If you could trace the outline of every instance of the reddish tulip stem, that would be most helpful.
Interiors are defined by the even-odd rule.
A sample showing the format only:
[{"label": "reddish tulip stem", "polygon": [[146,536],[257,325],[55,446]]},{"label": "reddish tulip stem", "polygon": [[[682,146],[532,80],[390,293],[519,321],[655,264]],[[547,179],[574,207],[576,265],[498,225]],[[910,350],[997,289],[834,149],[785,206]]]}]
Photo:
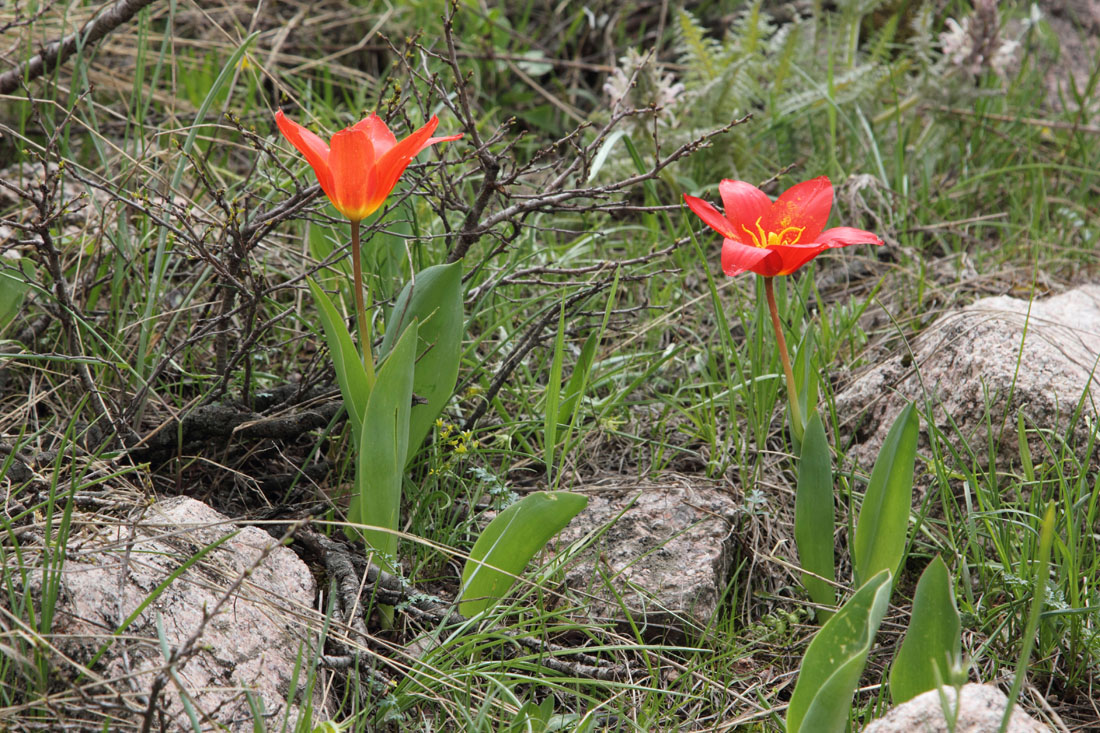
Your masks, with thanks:
[{"label": "reddish tulip stem", "polygon": [[773,277],[763,277],[765,293],[777,341],[777,346],[785,374],[788,392],[788,401],[791,413],[791,420],[798,428],[797,434],[801,434],[800,429],[803,425],[800,409],[798,403],[798,396],[785,338],[776,303],[774,292]]},{"label": "reddish tulip stem", "polygon": [[373,386],[375,379],[373,360],[371,351],[372,335],[371,323],[367,317],[363,293],[363,279],[361,259],[360,230],[360,220],[351,220],[351,256],[353,268],[353,286],[356,309],[356,314],[363,364],[367,374],[369,384]]}]

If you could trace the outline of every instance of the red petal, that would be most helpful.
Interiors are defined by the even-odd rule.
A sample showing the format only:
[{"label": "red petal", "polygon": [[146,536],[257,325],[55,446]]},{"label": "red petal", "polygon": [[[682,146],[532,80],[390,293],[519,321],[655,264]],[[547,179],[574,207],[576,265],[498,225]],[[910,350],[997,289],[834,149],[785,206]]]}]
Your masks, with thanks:
[{"label": "red petal", "polygon": [[276,113],[276,122],[280,130],[296,149],[304,155],[314,171],[320,185],[329,198],[333,199],[334,188],[333,183],[333,177],[329,164],[330,151],[328,146],[316,135],[307,129],[290,120],[280,109]]},{"label": "red petal", "polygon": [[816,242],[832,248],[860,244],[883,245],[883,241],[871,232],[850,227],[834,227],[823,232],[817,237]]},{"label": "red petal", "polygon": [[802,228],[802,233],[790,244],[803,244],[815,242],[828,220],[833,200],[833,186],[827,177],[823,176],[795,185],[783,193],[772,206],[771,211],[764,224],[764,230],[778,234],[789,228]]},{"label": "red petal", "polygon": [[719,188],[727,218],[736,232],[735,239],[745,244],[753,244],[755,238],[759,238],[758,225],[765,224],[772,206],[770,198],[758,188],[744,181],[725,179],[719,184]]},{"label": "red petal", "polygon": [[374,149],[367,131],[353,127],[335,133],[332,139],[332,147],[329,159],[334,181],[334,193],[333,202],[337,209],[351,220],[361,220],[374,211],[378,205],[373,203],[376,179]]},{"label": "red petal", "polygon": [[458,140],[463,137],[462,133],[439,137],[432,137],[421,147],[421,151],[429,147],[438,143]]},{"label": "red petal", "polygon": [[376,158],[380,158],[397,143],[396,138],[382,119],[373,113],[350,129],[366,131],[372,143]]},{"label": "red petal", "polygon": [[772,276],[777,274],[782,262],[775,250],[746,245],[732,239],[726,238],[723,243],[721,258],[723,272],[730,277],[746,271],[751,271],[764,276]]},{"label": "red petal", "polygon": [[411,159],[430,144],[430,136],[438,124],[438,118],[434,116],[426,124],[396,144],[383,156],[377,161],[378,175],[378,190],[386,194],[382,197],[388,196],[407,167]]},{"label": "red petal", "polygon": [[689,208],[714,230],[726,238],[739,238],[730,221],[721,215],[717,209],[703,199],[684,194],[683,197]]},{"label": "red petal", "polygon": [[796,271],[829,247],[825,244],[816,243],[814,244],[778,246],[769,250],[777,254],[779,264],[773,275],[788,275]]}]

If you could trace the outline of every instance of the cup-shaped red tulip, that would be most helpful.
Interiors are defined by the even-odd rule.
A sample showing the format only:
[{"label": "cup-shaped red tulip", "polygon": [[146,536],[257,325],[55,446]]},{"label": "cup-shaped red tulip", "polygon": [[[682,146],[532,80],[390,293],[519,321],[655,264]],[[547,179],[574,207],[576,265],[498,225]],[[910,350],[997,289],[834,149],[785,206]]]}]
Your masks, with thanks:
[{"label": "cup-shaped red tulip", "polygon": [[722,252],[722,268],[729,277],[748,271],[767,277],[791,274],[826,249],[859,244],[883,244],[882,240],[870,232],[850,227],[825,228],[833,204],[833,186],[827,177],[822,176],[796,185],[787,190],[774,202],[758,188],[746,182],[726,179],[718,185],[726,215],[702,199],[685,194],[685,202],[706,224],[724,237]]},{"label": "cup-shaped red tulip", "polygon": [[303,154],[312,167],[322,189],[336,208],[351,221],[358,222],[376,211],[386,200],[413,157],[435,143],[458,140],[462,134],[440,137],[431,137],[438,124],[438,118],[434,116],[423,126],[399,142],[384,122],[374,113],[358,123],[333,134],[330,146],[314,133],[292,121],[280,109],[276,114],[277,125],[286,138]]}]

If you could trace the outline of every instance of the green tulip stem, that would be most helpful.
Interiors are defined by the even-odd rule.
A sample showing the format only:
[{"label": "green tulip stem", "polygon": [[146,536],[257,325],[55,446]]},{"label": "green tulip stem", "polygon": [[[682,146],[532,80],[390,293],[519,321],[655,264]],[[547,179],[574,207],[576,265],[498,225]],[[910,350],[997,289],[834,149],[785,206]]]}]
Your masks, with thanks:
[{"label": "green tulip stem", "polygon": [[360,220],[351,220],[351,256],[353,268],[353,286],[356,309],[356,316],[363,364],[367,374],[369,384],[373,386],[375,379],[375,373],[371,349],[372,337],[372,330],[370,321],[367,317],[363,291],[363,277],[361,259]]},{"label": "green tulip stem", "polygon": [[792,368],[790,362],[787,346],[775,299],[773,281],[773,277],[763,277],[765,293],[776,337],[779,354],[784,369],[788,392],[788,401],[791,413],[791,420],[795,425],[800,427],[804,426],[798,402],[798,397]]}]

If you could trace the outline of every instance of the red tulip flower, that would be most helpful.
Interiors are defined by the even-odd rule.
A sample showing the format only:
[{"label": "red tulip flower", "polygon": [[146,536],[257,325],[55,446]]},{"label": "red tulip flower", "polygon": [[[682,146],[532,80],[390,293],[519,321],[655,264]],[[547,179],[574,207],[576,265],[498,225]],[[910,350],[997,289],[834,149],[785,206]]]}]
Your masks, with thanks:
[{"label": "red tulip flower", "polygon": [[722,268],[729,277],[749,270],[767,277],[791,274],[826,249],[859,244],[883,244],[882,240],[870,232],[849,227],[824,228],[831,210],[833,199],[833,187],[828,178],[823,176],[792,186],[774,202],[758,188],[744,181],[724,180],[718,186],[726,213],[724,217],[714,206],[702,199],[685,194],[685,202],[705,223],[724,237],[722,252]]},{"label": "red tulip flower", "polygon": [[373,385],[375,376],[371,348],[371,324],[366,314],[360,251],[360,222],[382,206],[413,157],[435,143],[460,139],[461,134],[442,137],[431,137],[439,122],[435,115],[423,126],[399,142],[383,121],[374,113],[360,122],[333,135],[330,148],[319,136],[290,120],[279,110],[276,114],[277,125],[286,138],[304,155],[316,174],[319,184],[332,203],[351,223],[351,257],[353,269],[353,288],[362,356],[369,384]]},{"label": "red tulip flower", "polygon": [[749,270],[762,276],[765,294],[785,375],[793,433],[798,441],[802,439],[805,426],[799,405],[796,386],[774,294],[773,277],[793,273],[826,249],[859,244],[883,244],[882,240],[870,232],[849,227],[825,228],[833,204],[833,186],[827,177],[823,176],[794,185],[773,202],[758,188],[746,182],[725,179],[718,186],[725,210],[724,216],[711,204],[699,198],[684,194],[684,201],[705,223],[724,237],[722,252],[722,269],[730,277]]},{"label": "red tulip flower", "polygon": [[427,124],[399,142],[380,117],[373,113],[360,122],[333,135],[330,148],[319,136],[288,119],[280,109],[276,114],[277,125],[286,138],[304,155],[312,167],[323,190],[337,210],[353,222],[362,220],[377,210],[387,198],[413,157],[435,143],[457,140],[462,134],[441,137],[431,137],[439,122],[434,115]]}]

